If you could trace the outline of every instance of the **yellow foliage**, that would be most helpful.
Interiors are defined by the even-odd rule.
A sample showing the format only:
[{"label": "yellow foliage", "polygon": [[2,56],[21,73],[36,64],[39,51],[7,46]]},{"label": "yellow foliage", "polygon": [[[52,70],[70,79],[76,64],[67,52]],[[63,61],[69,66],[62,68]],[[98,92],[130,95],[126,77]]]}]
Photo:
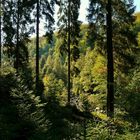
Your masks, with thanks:
[{"label": "yellow foliage", "polygon": [[136,12],[138,13],[135,13],[136,18],[136,22],[140,22],[140,12]]},{"label": "yellow foliage", "polygon": [[106,114],[104,114],[100,112],[92,112],[93,116],[94,116],[102,120],[107,121],[109,119]]}]

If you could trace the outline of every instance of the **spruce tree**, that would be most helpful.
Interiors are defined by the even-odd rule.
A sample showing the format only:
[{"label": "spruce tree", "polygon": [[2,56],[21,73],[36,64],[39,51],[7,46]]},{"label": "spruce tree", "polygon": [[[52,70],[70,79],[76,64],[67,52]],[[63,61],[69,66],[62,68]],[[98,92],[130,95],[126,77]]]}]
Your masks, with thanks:
[{"label": "spruce tree", "polygon": [[112,7],[111,0],[108,0],[107,7],[107,114],[109,117],[113,117],[114,115],[114,68],[113,63],[114,65],[113,57],[113,53],[112,38]]},{"label": "spruce tree", "polygon": [[[138,44],[136,43],[136,37],[132,30],[132,28],[134,21],[135,20],[133,15],[135,8],[133,4],[133,0],[129,1],[113,0],[111,2],[112,7],[107,5],[111,5],[106,1],[104,0],[98,1],[94,0],[90,0],[90,2],[88,12],[88,20],[90,25],[89,28],[89,37],[90,45],[94,48],[96,47],[99,52],[105,56],[108,56],[108,74],[107,79],[108,85],[107,83],[108,91],[107,108],[108,116],[112,112],[113,115],[114,94],[113,91],[114,80],[113,75],[113,64],[115,62],[115,68],[116,68],[124,72],[127,72],[128,68],[130,68],[131,64],[133,64],[133,60],[132,53],[135,49],[134,45]],[[112,18],[112,25],[110,24],[111,22],[111,16]],[[110,32],[112,27],[113,29],[112,33]],[[111,39],[111,33],[112,35],[112,42]],[[114,56],[114,62],[113,61],[113,54]],[[106,16],[106,12],[107,14],[107,19]],[[112,48],[111,46],[113,46],[113,50]]]},{"label": "spruce tree", "polygon": [[[58,24],[59,28],[58,37],[61,38],[63,43],[61,44],[60,48],[60,52],[65,53],[67,53],[67,58],[68,76],[67,82],[68,100],[68,104],[70,104],[71,92],[71,88],[72,84],[71,79],[71,61],[72,49],[74,50],[77,49],[78,45],[78,38],[80,37],[79,32],[80,34],[80,26],[81,22],[78,20],[80,4],[80,0],[63,0],[60,2],[59,15],[59,19]],[[73,48],[71,49],[72,46]],[[75,58],[77,58],[76,56]]]},{"label": "spruce tree", "polygon": [[18,0],[17,3],[17,13],[16,11],[17,17],[17,22],[16,27],[17,25],[16,30],[16,54],[15,67],[18,73],[19,65],[19,30],[20,24],[19,26],[20,22],[20,7],[21,9],[20,3],[21,5],[20,0]]},{"label": "spruce tree", "polygon": [[[134,48],[131,46],[136,45],[137,45],[136,38],[135,39],[136,36],[132,30],[131,26],[132,27],[133,26],[135,19],[133,15],[134,11],[135,11],[135,7],[133,4],[133,0],[129,1],[122,0],[124,1],[119,0],[115,1],[116,0],[112,0],[112,23],[113,33],[112,31],[113,37],[114,55],[116,62],[116,66],[117,66],[121,68],[125,62],[125,65],[127,64],[126,62],[130,60],[128,59],[131,57],[130,53]],[[105,43],[107,39],[106,38],[106,10],[107,2],[104,0],[98,1],[94,0],[90,0],[88,11],[88,16],[87,14],[88,21],[90,25],[89,28],[89,32],[88,37],[91,44],[92,48],[95,48],[95,46],[100,46],[97,48],[99,52],[105,55],[106,53],[107,48],[106,43]],[[118,63],[119,60],[122,63]]]},{"label": "spruce tree", "polygon": [[1,40],[2,32],[1,27],[2,29],[2,1],[0,0],[0,67],[1,69],[2,57],[2,41]]},{"label": "spruce tree", "polygon": [[40,10],[39,0],[37,0],[36,13],[36,93],[40,92],[38,91],[39,87],[39,10],[40,12],[39,8]]},{"label": "spruce tree", "polygon": [[24,1],[19,0],[15,1],[16,0],[12,0],[10,1],[6,0],[4,1],[3,2],[3,38],[4,54],[8,56],[11,60],[15,69],[19,69],[18,68],[22,69],[24,66],[24,64],[28,62],[28,51],[27,44],[29,41],[29,37],[33,30],[32,31],[32,26],[29,27],[27,26],[33,23],[33,19],[31,18],[31,14],[33,10],[33,1],[31,4],[31,1],[27,1],[23,0]]},{"label": "spruce tree", "polygon": [[70,77],[71,79],[70,74],[71,76],[70,71],[70,58],[71,52],[70,48],[71,40],[70,35],[71,31],[70,26],[71,28],[70,20],[71,22],[71,0],[68,0],[68,38],[67,42],[68,48],[68,104],[70,104],[71,89],[71,82]]},{"label": "spruce tree", "polygon": [[51,43],[53,38],[52,35],[53,37],[53,33],[54,27],[53,29],[54,22],[55,22],[53,17],[54,13],[54,6],[56,2],[57,4],[57,1],[55,0],[47,1],[49,0],[43,0],[41,1],[37,0],[36,3],[36,93],[38,96],[39,90],[39,85],[40,87],[39,80],[39,74],[40,76],[39,71],[40,71],[39,68],[39,23],[40,18],[44,18],[45,20],[45,28],[46,32],[45,35],[48,40],[48,43]]},{"label": "spruce tree", "polygon": [[43,134],[46,130],[48,122],[45,115],[44,110],[45,104],[43,103],[41,103],[41,101],[40,97],[35,95],[33,91],[31,90],[30,89],[29,85],[27,85],[26,80],[26,79],[23,75],[25,74],[23,73],[17,72],[19,73],[14,76],[15,79],[14,79],[16,83],[14,88],[11,89],[10,97],[12,102],[10,103],[15,106],[17,113],[16,111],[18,118],[20,127],[17,129],[20,129],[16,132],[17,134],[17,139],[21,139],[23,138],[25,139],[33,137],[37,135]]}]

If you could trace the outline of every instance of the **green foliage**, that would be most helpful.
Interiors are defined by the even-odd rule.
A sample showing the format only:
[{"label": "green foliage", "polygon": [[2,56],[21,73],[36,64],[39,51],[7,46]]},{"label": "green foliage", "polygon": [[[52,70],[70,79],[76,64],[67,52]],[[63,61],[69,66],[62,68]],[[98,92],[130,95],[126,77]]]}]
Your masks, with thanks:
[{"label": "green foliage", "polygon": [[[29,41],[29,35],[33,33],[33,28],[32,26],[28,27],[27,28],[28,24],[32,24],[33,23],[33,19],[30,17],[32,12],[33,5],[27,5],[31,2],[27,2],[27,4],[23,1],[21,2],[20,0],[18,1],[7,1],[7,0],[2,2],[3,8],[2,7],[3,15],[3,27],[2,29],[4,34],[3,39],[3,48],[4,46],[3,52],[6,55],[13,61],[13,65],[16,65],[16,59],[20,60],[19,61],[19,66],[22,67],[23,67],[24,64],[28,62],[28,53],[27,44]],[[17,53],[17,45],[20,48]],[[19,27],[21,29],[18,29],[18,25]],[[18,53],[19,53],[18,57],[17,54]]]},{"label": "green foliage", "polygon": [[66,97],[65,92],[66,94],[66,88],[63,81],[60,79],[59,80],[55,78],[53,74],[48,75],[50,76],[45,76],[43,81],[44,83],[45,89],[44,93],[46,97],[47,98],[52,96],[56,96],[55,98],[60,100],[61,98],[62,103],[65,104],[66,102]]},{"label": "green foliage", "polygon": [[[115,64],[121,71],[125,71],[127,69],[131,67],[133,67],[135,61],[133,56],[133,52],[138,50],[137,49],[136,45],[137,47],[136,35],[133,31],[132,29],[135,19],[133,15],[135,8],[133,4],[133,0],[131,1],[112,1],[112,10],[113,10],[112,14],[112,18],[113,26],[112,24],[113,32],[113,39],[112,37],[113,44],[113,48]],[[107,1],[104,0],[100,1],[90,0],[90,3],[88,11],[89,29],[88,37],[89,39],[90,45],[92,41],[92,46],[95,47],[97,43],[98,49],[98,51],[105,56],[107,47],[106,44],[106,7]]]},{"label": "green foliage", "polygon": [[139,71],[135,71],[134,73],[134,77],[133,75],[130,83],[129,83],[127,88],[126,103],[125,102],[126,107],[125,107],[126,109],[134,119],[139,120],[140,109],[138,108],[140,108],[139,103],[140,98],[139,93],[139,89],[140,75]]},{"label": "green foliage", "polygon": [[[2,57],[2,63],[0,79],[0,140],[14,140],[18,139],[33,140],[116,140],[139,140],[140,126],[140,97],[139,93],[140,77],[140,57],[139,48],[140,46],[139,13],[136,13],[137,19],[134,23],[134,10],[133,1],[113,1],[113,37],[115,73],[114,72],[115,84],[115,111],[114,120],[109,119],[106,114],[106,92],[107,78],[106,41],[106,0],[97,1],[95,0],[90,0],[90,5],[88,11],[88,18],[90,25],[86,24],[81,25],[78,19],[80,4],[79,0],[72,0],[70,4],[70,38],[71,68],[69,72],[71,73],[71,105],[67,105],[67,95],[68,79],[67,75],[68,71],[68,57],[67,55],[68,51],[67,47],[68,39],[68,1],[46,0],[40,1],[40,18],[45,19],[46,29],[46,36],[39,38],[40,42],[39,54],[40,66],[40,83],[41,87],[39,90],[40,96],[35,96],[35,84],[34,80],[35,74],[35,38],[31,38],[31,42],[28,42],[30,34],[35,31],[31,23],[36,22],[32,19],[35,15],[36,1],[20,1],[20,8],[19,12],[20,16],[19,44],[20,48],[20,61],[23,67],[17,74],[13,66],[14,60],[16,56],[15,51],[17,43],[16,41],[17,13],[18,8],[17,1],[13,0],[10,1],[6,0],[3,3],[3,39],[2,46],[5,53]],[[53,35],[54,13],[54,7],[56,3],[60,7],[58,12],[59,18],[58,26],[60,30]],[[29,63],[26,62],[29,54]],[[138,44],[136,43],[137,38]]]},{"label": "green foliage", "polygon": [[26,82],[27,82],[24,78],[23,74],[21,77],[20,75],[16,76],[13,72],[9,74],[1,75],[0,78],[0,87],[1,95],[0,106],[1,104],[0,111],[0,139],[3,140],[8,139],[6,140],[19,139],[29,139],[35,135],[44,134],[46,131],[47,126],[48,122],[43,112],[44,103],[41,103],[41,99],[33,94],[33,92],[28,86]]}]

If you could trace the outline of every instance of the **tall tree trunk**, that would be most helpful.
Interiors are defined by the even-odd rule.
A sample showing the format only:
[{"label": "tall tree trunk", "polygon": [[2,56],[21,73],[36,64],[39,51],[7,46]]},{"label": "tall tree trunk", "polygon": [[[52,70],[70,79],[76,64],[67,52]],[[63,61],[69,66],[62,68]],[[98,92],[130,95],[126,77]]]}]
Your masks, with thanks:
[{"label": "tall tree trunk", "polygon": [[36,21],[37,19],[36,24],[36,93],[38,96],[39,90],[39,0],[37,0],[37,6],[36,10],[37,14],[37,18]]},{"label": "tall tree trunk", "polygon": [[18,0],[17,3],[17,23],[16,36],[16,42],[17,40],[16,45],[16,56],[15,60],[16,58],[15,63],[15,67],[18,73],[19,65],[19,29],[20,15],[19,10],[20,6],[19,8],[20,2],[20,0]]},{"label": "tall tree trunk", "polygon": [[2,9],[1,11],[2,6],[1,2],[3,1],[0,0],[0,67],[1,69],[2,61],[2,47],[1,38],[2,32],[1,27],[2,23],[1,19],[2,15]]},{"label": "tall tree trunk", "polygon": [[71,0],[68,0],[68,104],[70,104],[70,100],[71,90],[71,86],[70,73],[70,53],[71,55],[70,50],[70,19],[71,21],[70,16],[70,12]]},{"label": "tall tree trunk", "polygon": [[114,74],[113,53],[112,37],[112,11],[111,0],[108,0],[107,9],[107,62],[108,60],[107,65],[107,116],[112,118],[114,115]]}]

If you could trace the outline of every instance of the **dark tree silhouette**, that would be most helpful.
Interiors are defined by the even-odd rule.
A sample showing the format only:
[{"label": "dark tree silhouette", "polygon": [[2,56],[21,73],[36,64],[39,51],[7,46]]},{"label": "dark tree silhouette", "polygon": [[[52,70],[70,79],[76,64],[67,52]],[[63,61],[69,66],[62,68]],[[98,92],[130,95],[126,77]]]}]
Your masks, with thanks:
[{"label": "dark tree silhouette", "polygon": [[2,0],[0,0],[0,67],[1,69],[2,57],[2,44],[1,40],[2,32]]},{"label": "dark tree silhouette", "polygon": [[[63,37],[63,42],[61,46],[60,47],[60,51],[62,55],[64,52],[67,53],[67,57],[68,59],[67,64],[68,68],[67,85],[68,103],[69,104],[70,104],[71,98],[71,89],[72,85],[71,78],[72,78],[71,71],[71,56],[73,56],[73,58],[76,62],[76,59],[78,59],[79,55],[78,53],[76,54],[75,52],[78,52],[78,47],[77,48],[78,44],[79,40],[78,40],[80,36],[80,27],[81,23],[78,19],[79,13],[80,4],[80,0],[65,0],[64,2],[60,3],[60,7],[59,12],[60,10],[60,15],[58,23],[58,25],[60,28],[58,37],[62,39]],[[74,52],[76,55],[76,56],[74,56]]]},{"label": "dark tree silhouette", "polygon": [[36,14],[36,93],[38,93],[39,85],[39,0],[37,0]]},{"label": "dark tree silhouette", "polygon": [[40,95],[40,92],[39,91],[41,87],[40,82],[40,78],[39,80],[40,75],[39,70],[40,72],[39,65],[40,65],[39,62],[39,41],[40,43],[39,38],[39,23],[41,18],[44,18],[45,20],[45,31],[46,29],[45,37],[47,37],[47,39],[48,43],[52,43],[53,37],[53,33],[54,27],[53,29],[54,22],[55,22],[53,17],[54,13],[54,5],[56,4],[56,0],[49,0],[51,1],[47,0],[37,0],[36,3],[36,94]]},{"label": "dark tree silhouette", "polygon": [[3,1],[2,2],[2,10],[3,24],[2,28],[3,36],[3,52],[5,56],[9,56],[8,57],[13,64],[15,69],[18,70],[19,70],[20,67],[20,70],[24,69],[26,63],[27,65],[28,61],[28,51],[27,44],[29,41],[29,36],[32,34],[33,30],[33,26],[28,27],[30,26],[27,25],[31,25],[33,22],[33,18],[32,20],[31,14],[33,10],[33,1],[31,4],[31,1],[25,1],[17,0],[11,1],[5,0]]},{"label": "dark tree silhouette", "polygon": [[[114,108],[114,78],[113,57],[114,55],[115,63],[115,68],[121,72],[126,73],[131,66],[134,66],[134,58],[132,52],[137,50],[137,48],[132,46],[136,45],[136,37],[133,32],[131,27],[133,26],[134,21],[134,17],[133,15],[135,10],[135,6],[133,4],[133,0],[129,1],[120,1],[122,0],[116,1],[109,1],[104,0],[100,1],[94,0],[89,0],[88,18],[89,23],[88,40],[88,41],[93,49],[96,48],[100,54],[101,54],[106,57],[107,56],[108,63],[107,66],[107,97],[107,113],[109,117],[113,116]],[[106,12],[107,10],[107,14],[106,16]]]},{"label": "dark tree silhouette", "polygon": [[15,59],[16,63],[15,61],[15,67],[18,73],[19,65],[19,30],[20,24],[19,26],[20,22],[20,12],[19,14],[20,10],[19,11],[20,7],[20,0],[18,0],[17,3],[17,23],[16,27],[17,25],[16,34],[16,55],[15,53],[16,57],[16,61]]},{"label": "dark tree silhouette", "polygon": [[70,34],[71,31],[70,28],[71,14],[70,12],[71,10],[70,6],[71,8],[71,0],[69,0],[68,3],[68,42],[67,40],[68,46],[68,104],[70,104],[70,96],[71,92],[70,94],[71,90],[71,87],[70,74],[71,76],[70,71],[70,57],[71,53],[70,46],[71,41]]},{"label": "dark tree silhouette", "polygon": [[112,117],[113,117],[114,113],[114,70],[113,63],[114,65],[113,58],[113,52],[112,37],[112,11],[111,0],[108,0],[107,7],[107,116]]}]

